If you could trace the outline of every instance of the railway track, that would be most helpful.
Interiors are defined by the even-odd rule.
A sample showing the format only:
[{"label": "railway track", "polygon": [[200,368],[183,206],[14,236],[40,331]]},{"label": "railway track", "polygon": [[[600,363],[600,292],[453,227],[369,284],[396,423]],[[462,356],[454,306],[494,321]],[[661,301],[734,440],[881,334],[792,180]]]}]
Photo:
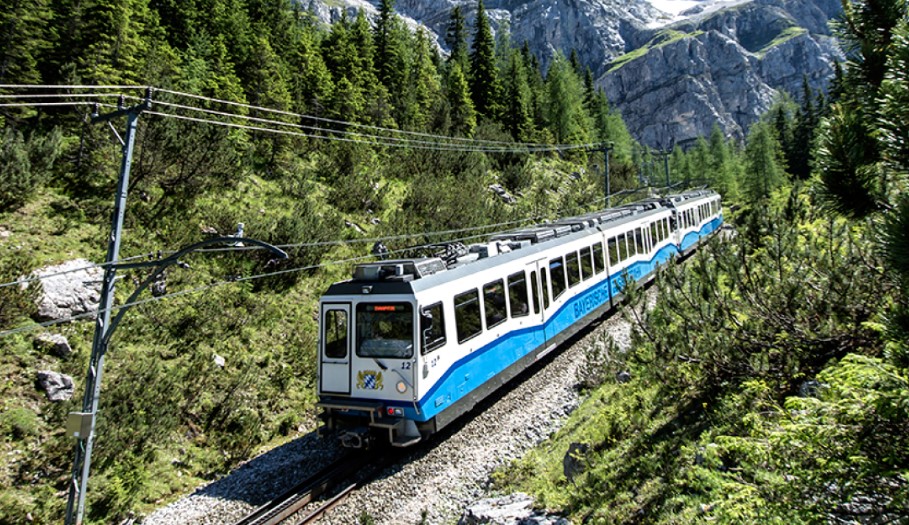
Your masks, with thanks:
[{"label": "railway track", "polygon": [[[362,452],[352,452],[346,454],[314,475],[298,484],[280,496],[260,507],[236,523],[236,525],[273,525],[281,523],[298,514],[307,506],[354,476],[365,468],[373,468],[385,462],[383,457],[372,457]],[[301,518],[296,518],[295,523],[304,524],[313,522],[342,501],[352,492],[360,486],[361,482],[354,482],[345,486],[337,493]]]}]

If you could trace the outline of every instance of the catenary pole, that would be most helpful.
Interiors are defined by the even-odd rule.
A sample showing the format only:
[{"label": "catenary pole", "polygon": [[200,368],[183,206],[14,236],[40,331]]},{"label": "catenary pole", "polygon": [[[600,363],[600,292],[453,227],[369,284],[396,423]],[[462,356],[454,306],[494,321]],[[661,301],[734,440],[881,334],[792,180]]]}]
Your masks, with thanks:
[{"label": "catenary pole", "polygon": [[603,143],[602,147],[604,155],[604,170],[605,182],[606,204],[606,208],[611,208],[611,193],[610,170],[609,159],[611,150],[615,147],[613,142]]},{"label": "catenary pole", "polygon": [[111,234],[109,238],[105,269],[96,321],[91,354],[84,391],[82,412],[70,413],[67,423],[67,433],[77,438],[74,460],[66,511],[65,525],[81,525],[84,517],[86,491],[88,482],[96,419],[99,403],[104,360],[109,338],[109,327],[114,299],[115,276],[121,241],[131,166],[138,120],[140,114],[151,107],[151,88],[147,88],[144,102],[128,108],[123,106],[122,97],[118,110],[104,115],[94,114],[91,119],[93,123],[108,122],[123,115],[127,119],[125,140],[119,138],[122,145],[122,158],[112,216]]}]

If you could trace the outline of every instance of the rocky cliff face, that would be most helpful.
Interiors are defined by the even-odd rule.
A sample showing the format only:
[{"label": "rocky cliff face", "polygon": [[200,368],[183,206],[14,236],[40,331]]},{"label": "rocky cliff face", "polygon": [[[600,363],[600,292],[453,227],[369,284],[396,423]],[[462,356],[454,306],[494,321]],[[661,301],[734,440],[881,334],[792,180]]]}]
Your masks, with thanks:
[{"label": "rocky cliff face", "polygon": [[[675,18],[681,20],[667,26],[668,15],[654,8],[648,0],[486,0],[484,4],[496,30],[508,27],[513,41],[520,44],[526,40],[545,66],[557,51],[567,55],[575,48],[582,63],[590,67],[612,103],[622,113],[633,135],[644,144],[657,147],[691,143],[699,136],[708,134],[715,123],[729,135],[740,137],[771,103],[778,89],[800,94],[803,76],[815,88],[824,88],[833,73],[833,61],[842,57],[828,29],[828,21],[841,12],[840,0],[706,0]],[[476,0],[397,0],[396,9],[413,25],[423,25],[435,34],[441,47],[452,7],[459,4],[472,28]],[[299,0],[327,22],[335,21],[343,10],[355,11],[361,7],[374,14],[378,0]]]},{"label": "rocky cliff face", "polygon": [[769,108],[778,89],[799,95],[804,77],[814,89],[824,89],[833,74],[834,60],[842,58],[826,22],[840,11],[836,0],[805,1],[783,0],[756,0],[701,16],[694,14],[687,20],[659,30],[650,42],[634,53],[617,59],[598,81],[598,85],[605,89],[615,107],[620,109],[629,127],[638,140],[649,146],[667,148],[674,144],[684,145],[709,132],[714,124],[719,124],[727,135],[741,138],[764,111]]}]

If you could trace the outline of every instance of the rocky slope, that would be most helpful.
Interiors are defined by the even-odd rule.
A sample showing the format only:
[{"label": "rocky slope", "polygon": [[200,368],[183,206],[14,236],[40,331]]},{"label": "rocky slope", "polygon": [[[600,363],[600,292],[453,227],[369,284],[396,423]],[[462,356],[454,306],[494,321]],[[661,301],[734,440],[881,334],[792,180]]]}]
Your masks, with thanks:
[{"label": "rocky slope", "polygon": [[[842,58],[827,24],[842,10],[839,0],[707,0],[676,3],[694,6],[677,14],[660,11],[649,0],[488,0],[484,3],[497,31],[507,26],[515,43],[527,41],[545,66],[557,51],[567,55],[574,48],[583,64],[591,68],[613,105],[621,111],[633,135],[646,145],[665,148],[675,144],[685,145],[708,133],[716,123],[729,135],[741,137],[762,112],[768,108],[779,89],[799,95],[803,78],[807,78],[814,89],[823,89],[832,76],[834,61]],[[452,7],[460,4],[472,28],[476,0],[397,0],[396,9],[412,24],[422,24],[438,36],[444,35]],[[299,0],[327,22],[337,19],[344,10],[364,9],[373,13],[379,0]],[[668,0],[658,2],[660,6],[674,5]],[[443,38],[438,38],[439,45],[444,48]]]},{"label": "rocky slope", "polygon": [[815,89],[824,89],[833,74],[835,61],[843,58],[826,24],[840,11],[837,0],[796,1],[792,0],[756,0],[702,15],[692,11],[688,19],[656,31],[650,41],[639,49],[618,58],[598,80],[598,85],[605,89],[614,105],[620,109],[629,127],[638,140],[650,146],[668,148],[674,143],[684,145],[709,132],[716,122],[728,135],[743,137],[749,126],[769,107],[778,91],[782,89],[800,97],[803,77]]}]

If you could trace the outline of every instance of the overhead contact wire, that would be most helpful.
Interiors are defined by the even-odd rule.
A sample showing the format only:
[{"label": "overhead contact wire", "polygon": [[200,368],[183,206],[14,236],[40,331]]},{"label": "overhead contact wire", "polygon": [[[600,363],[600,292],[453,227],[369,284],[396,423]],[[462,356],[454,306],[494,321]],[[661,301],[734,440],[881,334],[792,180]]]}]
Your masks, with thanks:
[{"label": "overhead contact wire", "polygon": [[[154,88],[156,92],[166,93],[211,102],[278,114],[351,127],[356,127],[380,131],[439,139],[453,141],[462,141],[472,144],[484,143],[514,146],[543,146],[547,147],[558,146],[569,146],[574,147],[583,145],[548,145],[537,143],[526,143],[454,137],[381,127],[320,117],[242,103],[159,88]],[[582,146],[593,146],[592,144]]]},{"label": "overhead contact wire", "polygon": [[[355,138],[318,135],[286,130],[280,130],[258,126],[247,125],[167,113],[145,110],[144,114],[200,123],[204,123],[232,128],[306,138],[375,145],[376,143]],[[523,152],[534,153],[561,151],[573,148],[555,148],[527,149],[480,147],[467,148],[452,144],[436,144],[430,145],[410,143],[383,144],[390,147],[399,147],[437,151],[478,152],[489,153],[519,153]],[[359,137],[364,135],[349,133],[348,135]],[[244,118],[237,115],[232,118]]]}]

